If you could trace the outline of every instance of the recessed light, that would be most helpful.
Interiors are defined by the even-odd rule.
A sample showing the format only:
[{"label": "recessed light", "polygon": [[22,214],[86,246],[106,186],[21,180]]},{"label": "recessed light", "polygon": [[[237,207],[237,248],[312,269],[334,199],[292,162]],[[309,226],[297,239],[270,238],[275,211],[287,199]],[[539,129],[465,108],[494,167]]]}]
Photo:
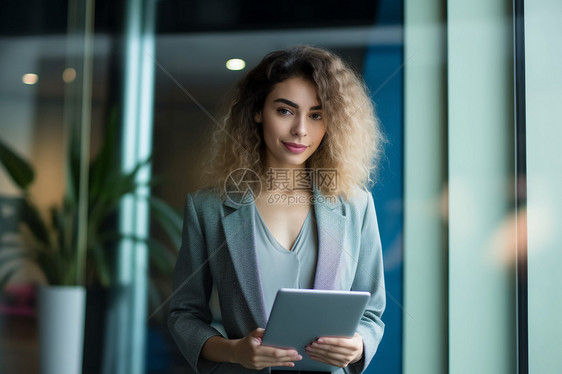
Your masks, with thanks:
[{"label": "recessed light", "polygon": [[23,83],[29,85],[33,85],[37,83],[39,78],[37,74],[32,73],[28,73],[23,75],[22,80]]},{"label": "recessed light", "polygon": [[73,68],[66,68],[63,73],[63,78],[64,82],[69,83],[73,82],[75,80],[76,76],[76,70]]},{"label": "recessed light", "polygon": [[236,58],[235,58],[227,61],[226,64],[227,69],[236,71],[244,69],[246,64],[244,60]]}]

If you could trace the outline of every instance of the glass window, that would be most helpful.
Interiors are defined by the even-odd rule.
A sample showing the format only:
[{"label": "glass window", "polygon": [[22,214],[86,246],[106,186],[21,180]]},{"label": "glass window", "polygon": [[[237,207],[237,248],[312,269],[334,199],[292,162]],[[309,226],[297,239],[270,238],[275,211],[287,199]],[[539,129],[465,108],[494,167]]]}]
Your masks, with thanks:
[{"label": "glass window", "polygon": [[[253,1],[230,2],[226,1],[197,1],[188,7],[182,1],[160,1],[158,7],[154,124],[154,174],[163,176],[167,182],[154,188],[154,193],[177,207],[182,207],[187,192],[192,192],[204,186],[203,178],[212,134],[224,113],[228,93],[236,82],[268,52],[301,44],[307,44],[329,48],[344,58],[365,78],[387,139],[386,154],[373,190],[384,251],[387,303],[384,319],[386,326],[385,335],[372,365],[373,372],[397,372],[401,371],[402,323],[402,154],[403,53],[402,2],[359,1],[350,6],[334,1],[311,2],[291,1],[275,4]],[[241,70],[229,70],[226,65],[230,59],[243,59],[246,67]],[[154,326],[155,330],[162,331],[162,326]],[[180,358],[177,365],[185,365]],[[164,284],[169,284],[169,280],[163,279]]]}]

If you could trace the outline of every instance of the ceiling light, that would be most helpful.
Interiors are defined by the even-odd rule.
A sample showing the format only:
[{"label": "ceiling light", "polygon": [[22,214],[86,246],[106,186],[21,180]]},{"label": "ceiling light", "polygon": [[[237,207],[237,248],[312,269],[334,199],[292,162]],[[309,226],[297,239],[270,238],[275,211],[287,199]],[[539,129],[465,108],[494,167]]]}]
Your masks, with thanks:
[{"label": "ceiling light", "polygon": [[33,85],[37,83],[39,78],[37,74],[32,73],[28,73],[23,75],[22,80],[23,83],[29,85]]},{"label": "ceiling light", "polygon": [[75,80],[76,76],[76,70],[73,68],[66,68],[63,73],[63,78],[64,82],[69,83],[73,82]]},{"label": "ceiling light", "polygon": [[235,58],[236,59],[231,59],[226,62],[226,65],[227,69],[236,71],[244,69],[246,64],[244,60]]}]

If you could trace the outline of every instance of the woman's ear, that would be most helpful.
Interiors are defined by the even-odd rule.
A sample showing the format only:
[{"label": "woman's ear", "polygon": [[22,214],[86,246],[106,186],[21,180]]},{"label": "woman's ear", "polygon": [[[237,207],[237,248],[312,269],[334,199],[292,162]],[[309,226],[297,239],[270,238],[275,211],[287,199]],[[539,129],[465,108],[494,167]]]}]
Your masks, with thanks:
[{"label": "woman's ear", "polygon": [[261,123],[262,121],[262,112],[260,111],[261,112],[256,112],[254,116],[254,119],[256,123]]}]

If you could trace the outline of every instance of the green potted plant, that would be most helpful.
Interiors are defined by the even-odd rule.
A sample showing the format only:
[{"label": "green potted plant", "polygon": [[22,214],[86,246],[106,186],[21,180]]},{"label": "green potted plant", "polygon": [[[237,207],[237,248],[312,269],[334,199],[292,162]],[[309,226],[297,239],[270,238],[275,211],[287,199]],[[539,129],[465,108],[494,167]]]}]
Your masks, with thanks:
[{"label": "green potted plant", "polygon": [[[135,191],[139,184],[137,177],[139,170],[151,160],[140,162],[130,173],[121,170],[116,144],[116,116],[114,120],[110,121],[100,150],[90,162],[89,168],[85,249],[82,254],[77,245],[78,239],[79,172],[80,158],[79,142],[71,140],[67,154],[67,184],[61,204],[51,208],[48,215],[42,215],[29,190],[34,180],[35,172],[31,164],[11,149],[0,138],[0,162],[17,187],[21,190],[20,213],[20,234],[26,244],[23,248],[7,253],[0,253],[0,268],[5,276],[0,281],[0,285],[8,280],[22,259],[34,261],[44,274],[49,285],[58,286],[95,285],[109,288],[111,283],[113,252],[119,239],[143,240],[148,245],[151,264],[155,270],[169,276],[172,272],[177,250],[181,239],[181,215],[157,197],[148,197],[151,210],[151,217],[161,226],[168,237],[168,245],[154,238],[137,238],[120,234],[115,227],[115,216],[118,212],[120,203],[123,197]],[[159,302],[158,298],[154,299],[156,285],[151,284],[153,302]],[[5,252],[0,245],[0,252]]]},{"label": "green potted plant", "polygon": [[[51,207],[48,218],[44,218],[28,190],[34,179],[35,172],[31,164],[12,150],[0,138],[0,162],[15,184],[22,191],[21,210],[21,234],[25,237],[28,247],[19,253],[0,257],[0,267],[13,265],[13,260],[24,257],[36,262],[44,273],[49,285],[74,285],[80,271],[79,254],[75,247],[76,242],[78,199],[78,151],[74,143],[70,145],[68,155],[67,187],[61,206]],[[136,189],[139,185],[136,179],[139,170],[151,160],[139,163],[131,172],[122,172],[115,146],[115,121],[110,121],[101,149],[89,164],[88,213],[87,226],[85,284],[109,286],[111,281],[111,249],[118,240],[125,237],[112,227],[112,219],[117,212],[122,198]],[[147,241],[151,261],[156,269],[167,274],[171,273],[177,249],[181,240],[181,215],[167,204],[152,195],[149,199],[152,217],[160,225],[168,237],[170,245],[166,245],[162,241],[152,238],[145,239],[128,237],[128,239]],[[7,275],[13,274],[8,270]],[[0,283],[7,279],[0,279]]]}]

